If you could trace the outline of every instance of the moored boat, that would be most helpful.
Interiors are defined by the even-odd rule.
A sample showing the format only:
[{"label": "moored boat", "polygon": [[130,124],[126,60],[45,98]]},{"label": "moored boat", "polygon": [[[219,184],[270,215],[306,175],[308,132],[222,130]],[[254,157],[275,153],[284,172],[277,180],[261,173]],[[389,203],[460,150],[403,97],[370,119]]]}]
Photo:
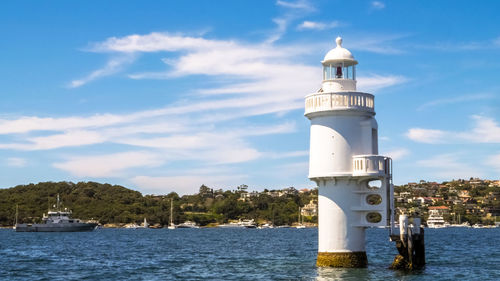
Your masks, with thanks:
[{"label": "moored boat", "polygon": [[430,228],[440,228],[449,227],[450,225],[447,221],[446,223],[443,217],[439,212],[438,210],[430,210],[429,212],[429,216],[427,220],[427,226]]},{"label": "moored boat", "polygon": [[237,222],[231,222],[217,226],[220,228],[255,228],[257,227],[254,220],[252,219],[248,219],[250,220],[240,220]]},{"label": "moored boat", "polygon": [[98,225],[98,223],[93,221],[86,222],[79,219],[71,218],[72,211],[66,208],[63,210],[60,209],[60,204],[59,195],[57,195],[57,207],[55,211],[49,209],[47,215],[43,214],[42,223],[23,223],[21,224],[17,223],[17,217],[16,220],[15,231],[18,232],[70,232],[93,231]]},{"label": "moored boat", "polygon": [[195,222],[189,221],[187,221],[185,222],[178,225],[177,224],[177,228],[199,228],[199,227]]}]

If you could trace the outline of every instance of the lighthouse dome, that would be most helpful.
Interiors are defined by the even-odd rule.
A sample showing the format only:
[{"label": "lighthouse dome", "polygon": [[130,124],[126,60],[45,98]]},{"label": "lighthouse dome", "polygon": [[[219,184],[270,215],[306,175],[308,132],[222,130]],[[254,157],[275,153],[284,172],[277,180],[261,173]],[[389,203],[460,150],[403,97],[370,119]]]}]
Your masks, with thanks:
[{"label": "lighthouse dome", "polygon": [[358,63],[357,62],[354,58],[354,57],[350,51],[342,47],[342,38],[337,36],[336,41],[337,46],[333,49],[328,52],[324,58],[325,59],[321,62],[324,64],[329,63],[344,63],[344,65],[355,65]]}]

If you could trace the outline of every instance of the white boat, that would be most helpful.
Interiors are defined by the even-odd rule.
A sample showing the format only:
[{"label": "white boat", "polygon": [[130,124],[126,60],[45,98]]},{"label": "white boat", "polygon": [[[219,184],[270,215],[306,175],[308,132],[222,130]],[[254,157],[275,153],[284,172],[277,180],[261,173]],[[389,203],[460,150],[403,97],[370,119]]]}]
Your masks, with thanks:
[{"label": "white boat", "polygon": [[170,215],[170,223],[168,227],[168,229],[176,229],[176,227],[174,223],[173,222],[173,198],[171,198],[171,202]]},{"label": "white boat", "polygon": [[471,227],[468,222],[463,222],[465,223],[457,224],[451,224],[450,227]]},{"label": "white boat", "polygon": [[136,229],[140,227],[140,226],[134,223],[130,223],[132,224],[127,224],[123,227],[125,228],[130,229]]},{"label": "white boat", "polygon": [[275,228],[273,224],[265,223],[267,224],[264,224],[258,227],[258,229],[270,229]]},{"label": "white boat", "polygon": [[187,221],[183,223],[176,226],[178,228],[199,228],[199,227],[195,222],[189,221]]},{"label": "white boat", "polygon": [[223,228],[256,228],[256,225],[253,219],[248,219],[250,220],[240,220],[237,222],[231,222],[224,224],[218,226],[218,227]]},{"label": "white boat", "polygon": [[142,226],[138,226],[137,228],[145,228],[143,229],[149,228],[149,225],[145,217],[144,220],[144,221]]},{"label": "white boat", "polygon": [[228,223],[217,226],[220,228],[246,228],[239,222],[230,222]]},{"label": "white boat", "polygon": [[442,228],[450,226],[450,225],[447,221],[446,223],[443,217],[438,210],[430,210],[429,212],[429,216],[427,220],[427,226],[430,228]]}]

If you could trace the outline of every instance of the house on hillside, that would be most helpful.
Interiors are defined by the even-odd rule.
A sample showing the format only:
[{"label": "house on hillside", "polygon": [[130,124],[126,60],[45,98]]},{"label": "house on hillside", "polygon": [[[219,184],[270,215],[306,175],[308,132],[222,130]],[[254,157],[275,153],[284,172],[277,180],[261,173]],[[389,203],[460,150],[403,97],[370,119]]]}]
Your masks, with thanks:
[{"label": "house on hillside", "polygon": [[301,215],[306,216],[317,216],[318,212],[318,209],[317,204],[314,200],[310,200],[310,202],[303,207],[302,207],[301,211]]},{"label": "house on hillside", "polygon": [[428,207],[428,211],[435,210],[442,216],[443,215],[448,215],[450,211],[450,208],[446,206],[432,206]]},{"label": "house on hillside", "polygon": [[417,198],[413,198],[415,202],[421,206],[427,205],[432,203],[433,202],[431,198],[429,197],[415,197]]}]

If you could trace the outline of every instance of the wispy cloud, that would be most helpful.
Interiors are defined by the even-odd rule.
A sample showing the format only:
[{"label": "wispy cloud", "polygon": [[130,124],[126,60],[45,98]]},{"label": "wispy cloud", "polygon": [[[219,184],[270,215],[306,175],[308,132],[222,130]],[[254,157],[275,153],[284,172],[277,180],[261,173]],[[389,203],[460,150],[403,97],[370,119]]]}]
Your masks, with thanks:
[{"label": "wispy cloud", "polygon": [[374,9],[380,10],[385,8],[385,3],[384,3],[380,1],[372,1],[371,3],[371,7]]},{"label": "wispy cloud", "polygon": [[470,116],[475,123],[473,128],[469,131],[457,132],[433,129],[413,128],[406,133],[406,136],[413,141],[432,144],[449,143],[500,143],[500,126],[494,119],[478,115]]},{"label": "wispy cloud", "polygon": [[270,34],[265,42],[265,43],[269,44],[278,41],[286,32],[289,25],[294,21],[298,19],[302,18],[308,14],[315,11],[316,9],[309,0],[299,0],[294,2],[290,1],[286,1],[278,0],[275,4],[280,7],[285,8],[285,12],[280,16],[273,19],[273,21],[276,25],[276,28],[270,32]]},{"label": "wispy cloud", "polygon": [[482,177],[483,173],[476,167],[468,164],[468,162],[460,158],[461,153],[453,153],[451,154],[442,154],[434,156],[428,159],[417,161],[417,165],[423,167],[428,168],[432,170],[432,177],[436,177],[440,179],[453,179],[475,177]]},{"label": "wispy cloud", "polygon": [[124,176],[123,172],[127,169],[137,167],[152,167],[160,165],[164,162],[157,154],[146,151],[131,151],[133,152],[128,152],[91,156],[70,156],[67,160],[53,164],[54,167],[68,172],[77,177],[91,177],[95,178],[108,177],[117,177]]},{"label": "wispy cloud", "polygon": [[493,44],[499,47],[500,47],[500,37],[497,38],[493,40]]},{"label": "wispy cloud", "polygon": [[332,29],[337,27],[341,24],[337,21],[327,22],[304,21],[296,27],[299,30],[321,30]]},{"label": "wispy cloud", "polygon": [[494,39],[471,41],[444,41],[430,42],[426,44],[417,44],[409,46],[408,47],[416,49],[427,50],[441,51],[448,52],[476,51],[486,50],[493,49],[498,49],[500,46],[500,37]]},{"label": "wispy cloud", "polygon": [[406,156],[410,154],[410,152],[408,149],[404,148],[395,148],[397,149],[390,150],[382,153],[382,155],[385,155],[390,157],[394,160],[400,160],[404,158]]},{"label": "wispy cloud", "polygon": [[25,167],[27,164],[27,160],[23,158],[13,157],[9,157],[11,158],[7,158],[6,162],[8,166],[13,167]]},{"label": "wispy cloud", "polygon": [[109,76],[123,70],[124,66],[133,62],[136,58],[132,55],[124,55],[116,57],[110,59],[103,68],[98,69],[92,72],[84,78],[73,80],[69,85],[70,88],[75,88],[80,87],[90,82],[102,77]]},{"label": "wispy cloud", "polygon": [[423,143],[434,144],[445,143],[446,139],[451,136],[449,136],[446,131],[431,129],[415,128],[411,128],[406,134],[406,136],[410,139],[414,141]]},{"label": "wispy cloud", "polygon": [[472,95],[464,95],[455,97],[433,100],[421,105],[416,109],[420,111],[428,108],[433,107],[444,105],[452,104],[475,101],[493,99],[495,95],[487,94],[474,94]]},{"label": "wispy cloud", "polygon": [[316,8],[310,3],[310,1],[303,0],[295,1],[296,2],[290,1],[285,1],[279,0],[275,3],[279,6],[292,9],[296,9],[304,11],[315,11]]},{"label": "wispy cloud", "polygon": [[[79,177],[111,177],[121,175],[130,168],[155,166],[178,161],[196,163],[208,166],[247,162],[265,158],[305,157],[307,151],[285,151],[276,155],[260,150],[250,141],[250,137],[295,132],[295,124],[289,121],[277,122],[262,126],[236,120],[258,115],[274,114],[278,117],[291,110],[303,109],[304,96],[320,87],[321,67],[303,64],[299,58],[310,51],[303,46],[289,45],[278,46],[268,42],[248,43],[231,40],[218,40],[179,34],[153,32],[149,34],[112,37],[91,45],[89,51],[109,54],[118,58],[139,58],[142,53],[165,53],[163,62],[168,65],[167,71],[129,74],[135,79],[173,79],[195,75],[202,75],[216,82],[222,77],[228,82],[194,92],[169,105],[155,109],[121,114],[104,114],[89,116],[77,116],[57,118],[51,117],[23,116],[16,119],[0,119],[0,134],[6,136],[0,144],[0,149],[31,150],[53,150],[65,147],[78,147],[102,144],[119,144],[122,150],[109,154],[88,156],[80,155],[68,156],[53,166]],[[405,82],[404,76],[359,76],[359,88],[367,92]],[[118,70],[125,64],[116,63],[111,65],[108,70],[80,79],[83,84]],[[304,6],[306,2],[285,2],[299,4]]]},{"label": "wispy cloud", "polygon": [[129,180],[146,193],[151,194],[166,194],[174,191],[181,195],[196,193],[201,185],[204,184],[212,188],[222,188],[227,189],[231,186],[236,186],[243,183],[243,181],[247,179],[247,176],[242,174],[209,174],[190,173],[186,174],[173,176],[135,176]]},{"label": "wispy cloud", "polygon": [[380,54],[385,54],[389,55],[402,54],[407,52],[403,47],[396,44],[396,41],[400,40],[408,36],[404,34],[380,34],[376,35],[369,35],[357,36],[350,44],[350,49],[363,51],[375,53]]},{"label": "wispy cloud", "polygon": [[496,172],[500,173],[500,153],[492,155],[487,158],[486,163],[495,169]]},{"label": "wispy cloud", "polygon": [[407,82],[409,80],[403,76],[398,76],[390,75],[386,76],[378,75],[373,75],[371,76],[363,76],[357,78],[358,84],[358,89],[362,91],[371,92],[375,92],[380,89],[400,84]]},{"label": "wispy cloud", "polygon": [[297,151],[279,152],[267,152],[265,156],[273,159],[275,159],[289,158],[300,157],[309,156],[309,152],[308,150],[304,150],[302,151]]}]

